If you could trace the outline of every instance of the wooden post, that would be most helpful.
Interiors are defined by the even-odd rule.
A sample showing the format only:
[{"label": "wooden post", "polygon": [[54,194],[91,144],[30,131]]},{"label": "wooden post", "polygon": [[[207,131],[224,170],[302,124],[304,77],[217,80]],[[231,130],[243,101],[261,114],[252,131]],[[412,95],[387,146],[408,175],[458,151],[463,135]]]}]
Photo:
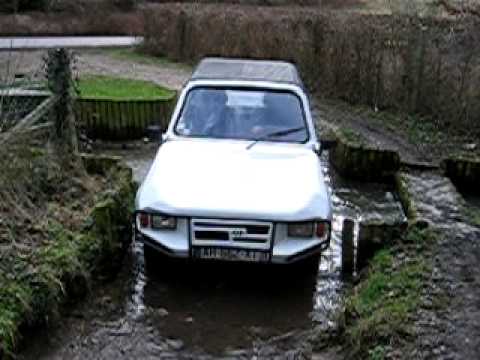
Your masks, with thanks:
[{"label": "wooden post", "polygon": [[46,62],[46,69],[49,88],[57,99],[53,113],[55,128],[55,140],[61,147],[66,146],[71,154],[76,154],[78,151],[78,147],[75,122],[75,117],[73,111],[74,100],[72,83],[73,85],[72,66],[73,56],[65,49],[61,48],[48,51]]},{"label": "wooden post", "polygon": [[354,271],[354,221],[350,219],[345,219],[343,223],[342,234],[342,276],[351,276]]}]

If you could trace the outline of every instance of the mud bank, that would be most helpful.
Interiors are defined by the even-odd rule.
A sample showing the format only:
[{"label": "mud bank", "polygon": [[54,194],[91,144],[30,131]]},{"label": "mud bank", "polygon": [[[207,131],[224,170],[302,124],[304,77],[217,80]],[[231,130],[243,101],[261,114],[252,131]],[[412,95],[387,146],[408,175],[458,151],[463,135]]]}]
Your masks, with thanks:
[{"label": "mud bank", "polygon": [[102,159],[89,156],[84,159],[91,176],[104,176],[109,178],[109,189],[99,196],[97,201],[86,217],[81,231],[73,231],[63,224],[52,222],[49,229],[49,237],[35,250],[17,257],[12,268],[8,267],[8,262],[3,264],[0,274],[1,287],[0,312],[0,358],[12,356],[18,345],[22,345],[22,336],[29,328],[47,324],[54,318],[67,299],[81,296],[87,292],[92,277],[111,274],[118,270],[130,240],[128,235],[134,192],[130,169],[124,167],[117,161],[110,160],[108,164]]},{"label": "mud bank", "polygon": [[399,174],[403,187],[403,197],[408,204],[410,217],[418,224],[431,227],[436,234],[436,241],[424,244],[424,257],[431,264],[424,276],[420,302],[410,329],[413,342],[404,346],[404,353],[407,358],[442,358],[459,359],[476,358],[478,352],[480,335],[477,324],[480,320],[478,306],[474,300],[479,298],[479,285],[480,273],[478,269],[480,232],[479,224],[472,220],[471,215],[478,211],[478,204],[475,197],[465,199],[457,190],[450,180],[441,174],[434,172],[412,172]]}]

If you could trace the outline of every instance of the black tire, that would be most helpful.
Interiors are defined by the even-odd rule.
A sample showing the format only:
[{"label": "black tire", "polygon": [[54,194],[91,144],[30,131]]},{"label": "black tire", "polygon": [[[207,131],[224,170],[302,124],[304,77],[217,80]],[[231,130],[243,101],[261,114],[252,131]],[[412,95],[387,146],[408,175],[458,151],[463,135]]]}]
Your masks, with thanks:
[{"label": "black tire", "polygon": [[297,264],[300,270],[305,273],[311,273],[315,274],[318,273],[319,269],[321,254],[315,254],[301,261]]},{"label": "black tire", "polygon": [[144,244],[144,257],[145,267],[146,271],[153,275],[158,276],[165,276],[176,272],[178,267],[183,268],[186,262],[184,259],[177,259],[166,255],[152,247]]},{"label": "black tire", "polygon": [[160,269],[165,266],[166,262],[168,259],[165,255],[160,252],[152,247],[145,244],[144,243],[144,247],[143,251],[144,255],[145,268],[150,271]]}]

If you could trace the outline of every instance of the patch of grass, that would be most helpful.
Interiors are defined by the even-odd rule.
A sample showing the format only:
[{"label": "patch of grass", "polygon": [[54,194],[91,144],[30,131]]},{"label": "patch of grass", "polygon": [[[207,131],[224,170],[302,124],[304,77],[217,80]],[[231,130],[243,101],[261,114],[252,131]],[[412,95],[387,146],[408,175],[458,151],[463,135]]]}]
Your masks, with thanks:
[{"label": "patch of grass", "polygon": [[0,357],[3,353],[8,356],[13,354],[14,345],[17,341],[17,330],[20,324],[23,320],[23,314],[28,311],[31,311],[30,305],[32,297],[32,289],[24,284],[20,284],[10,279],[0,276],[0,282],[2,285],[0,288]]},{"label": "patch of grass", "polygon": [[419,229],[414,227],[404,236],[404,242],[400,245],[401,249],[393,247],[381,250],[372,259],[366,276],[346,300],[346,329],[345,333],[346,339],[355,357],[375,359],[381,359],[385,356],[384,345],[400,344],[407,338],[412,335],[411,318],[420,303],[423,283],[430,266],[426,259],[418,249],[420,244],[426,244],[434,239],[434,234],[427,229]]},{"label": "patch of grass", "polygon": [[9,255],[12,259],[9,268],[0,273],[0,281],[2,285],[0,289],[0,348],[8,355],[12,354],[17,342],[17,332],[21,324],[40,322],[53,311],[60,302],[65,294],[64,284],[67,279],[76,276],[85,276],[86,272],[80,258],[80,246],[83,238],[65,230],[60,224],[55,224],[49,231],[50,238],[55,240],[24,255],[13,253]]},{"label": "patch of grass", "polygon": [[341,128],[341,133],[345,140],[355,145],[361,146],[365,146],[369,143],[367,139],[362,135],[355,131],[349,128]]},{"label": "patch of grass", "polygon": [[480,227],[480,210],[476,209],[476,211],[471,215],[473,215],[472,218],[473,223],[477,226]]},{"label": "patch of grass", "polygon": [[373,349],[369,351],[369,357],[368,355],[369,360],[381,360],[385,359],[386,354],[386,350],[384,346],[378,345],[380,346],[377,346]]},{"label": "patch of grass", "polygon": [[171,90],[161,87],[151,82],[106,76],[94,75],[89,75],[80,79],[79,86],[80,97],[86,98],[116,99],[121,100],[136,99],[140,100],[161,99],[169,99],[175,96],[175,92]]},{"label": "patch of grass", "polygon": [[154,56],[143,53],[138,49],[134,48],[124,48],[120,49],[111,49],[103,50],[112,57],[121,60],[125,60],[135,62],[141,64],[158,66],[163,67],[167,66],[179,68],[187,70],[191,70],[191,66],[189,64],[173,62],[166,58]]},{"label": "patch of grass", "polygon": [[466,218],[469,222],[475,226],[480,227],[480,208],[476,207],[472,205],[469,205],[464,208],[464,214]]}]

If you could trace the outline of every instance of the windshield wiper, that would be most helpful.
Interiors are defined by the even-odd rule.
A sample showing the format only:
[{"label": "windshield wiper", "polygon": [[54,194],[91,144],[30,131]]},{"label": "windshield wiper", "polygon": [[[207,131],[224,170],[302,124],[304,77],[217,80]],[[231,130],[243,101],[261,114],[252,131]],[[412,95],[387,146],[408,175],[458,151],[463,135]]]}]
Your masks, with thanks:
[{"label": "windshield wiper", "polygon": [[254,146],[254,145],[260,141],[269,140],[267,139],[283,136],[288,135],[292,133],[298,132],[305,129],[304,125],[303,127],[290,128],[273,132],[271,133],[266,134],[256,139],[251,143],[247,146],[247,150],[248,150]]}]

